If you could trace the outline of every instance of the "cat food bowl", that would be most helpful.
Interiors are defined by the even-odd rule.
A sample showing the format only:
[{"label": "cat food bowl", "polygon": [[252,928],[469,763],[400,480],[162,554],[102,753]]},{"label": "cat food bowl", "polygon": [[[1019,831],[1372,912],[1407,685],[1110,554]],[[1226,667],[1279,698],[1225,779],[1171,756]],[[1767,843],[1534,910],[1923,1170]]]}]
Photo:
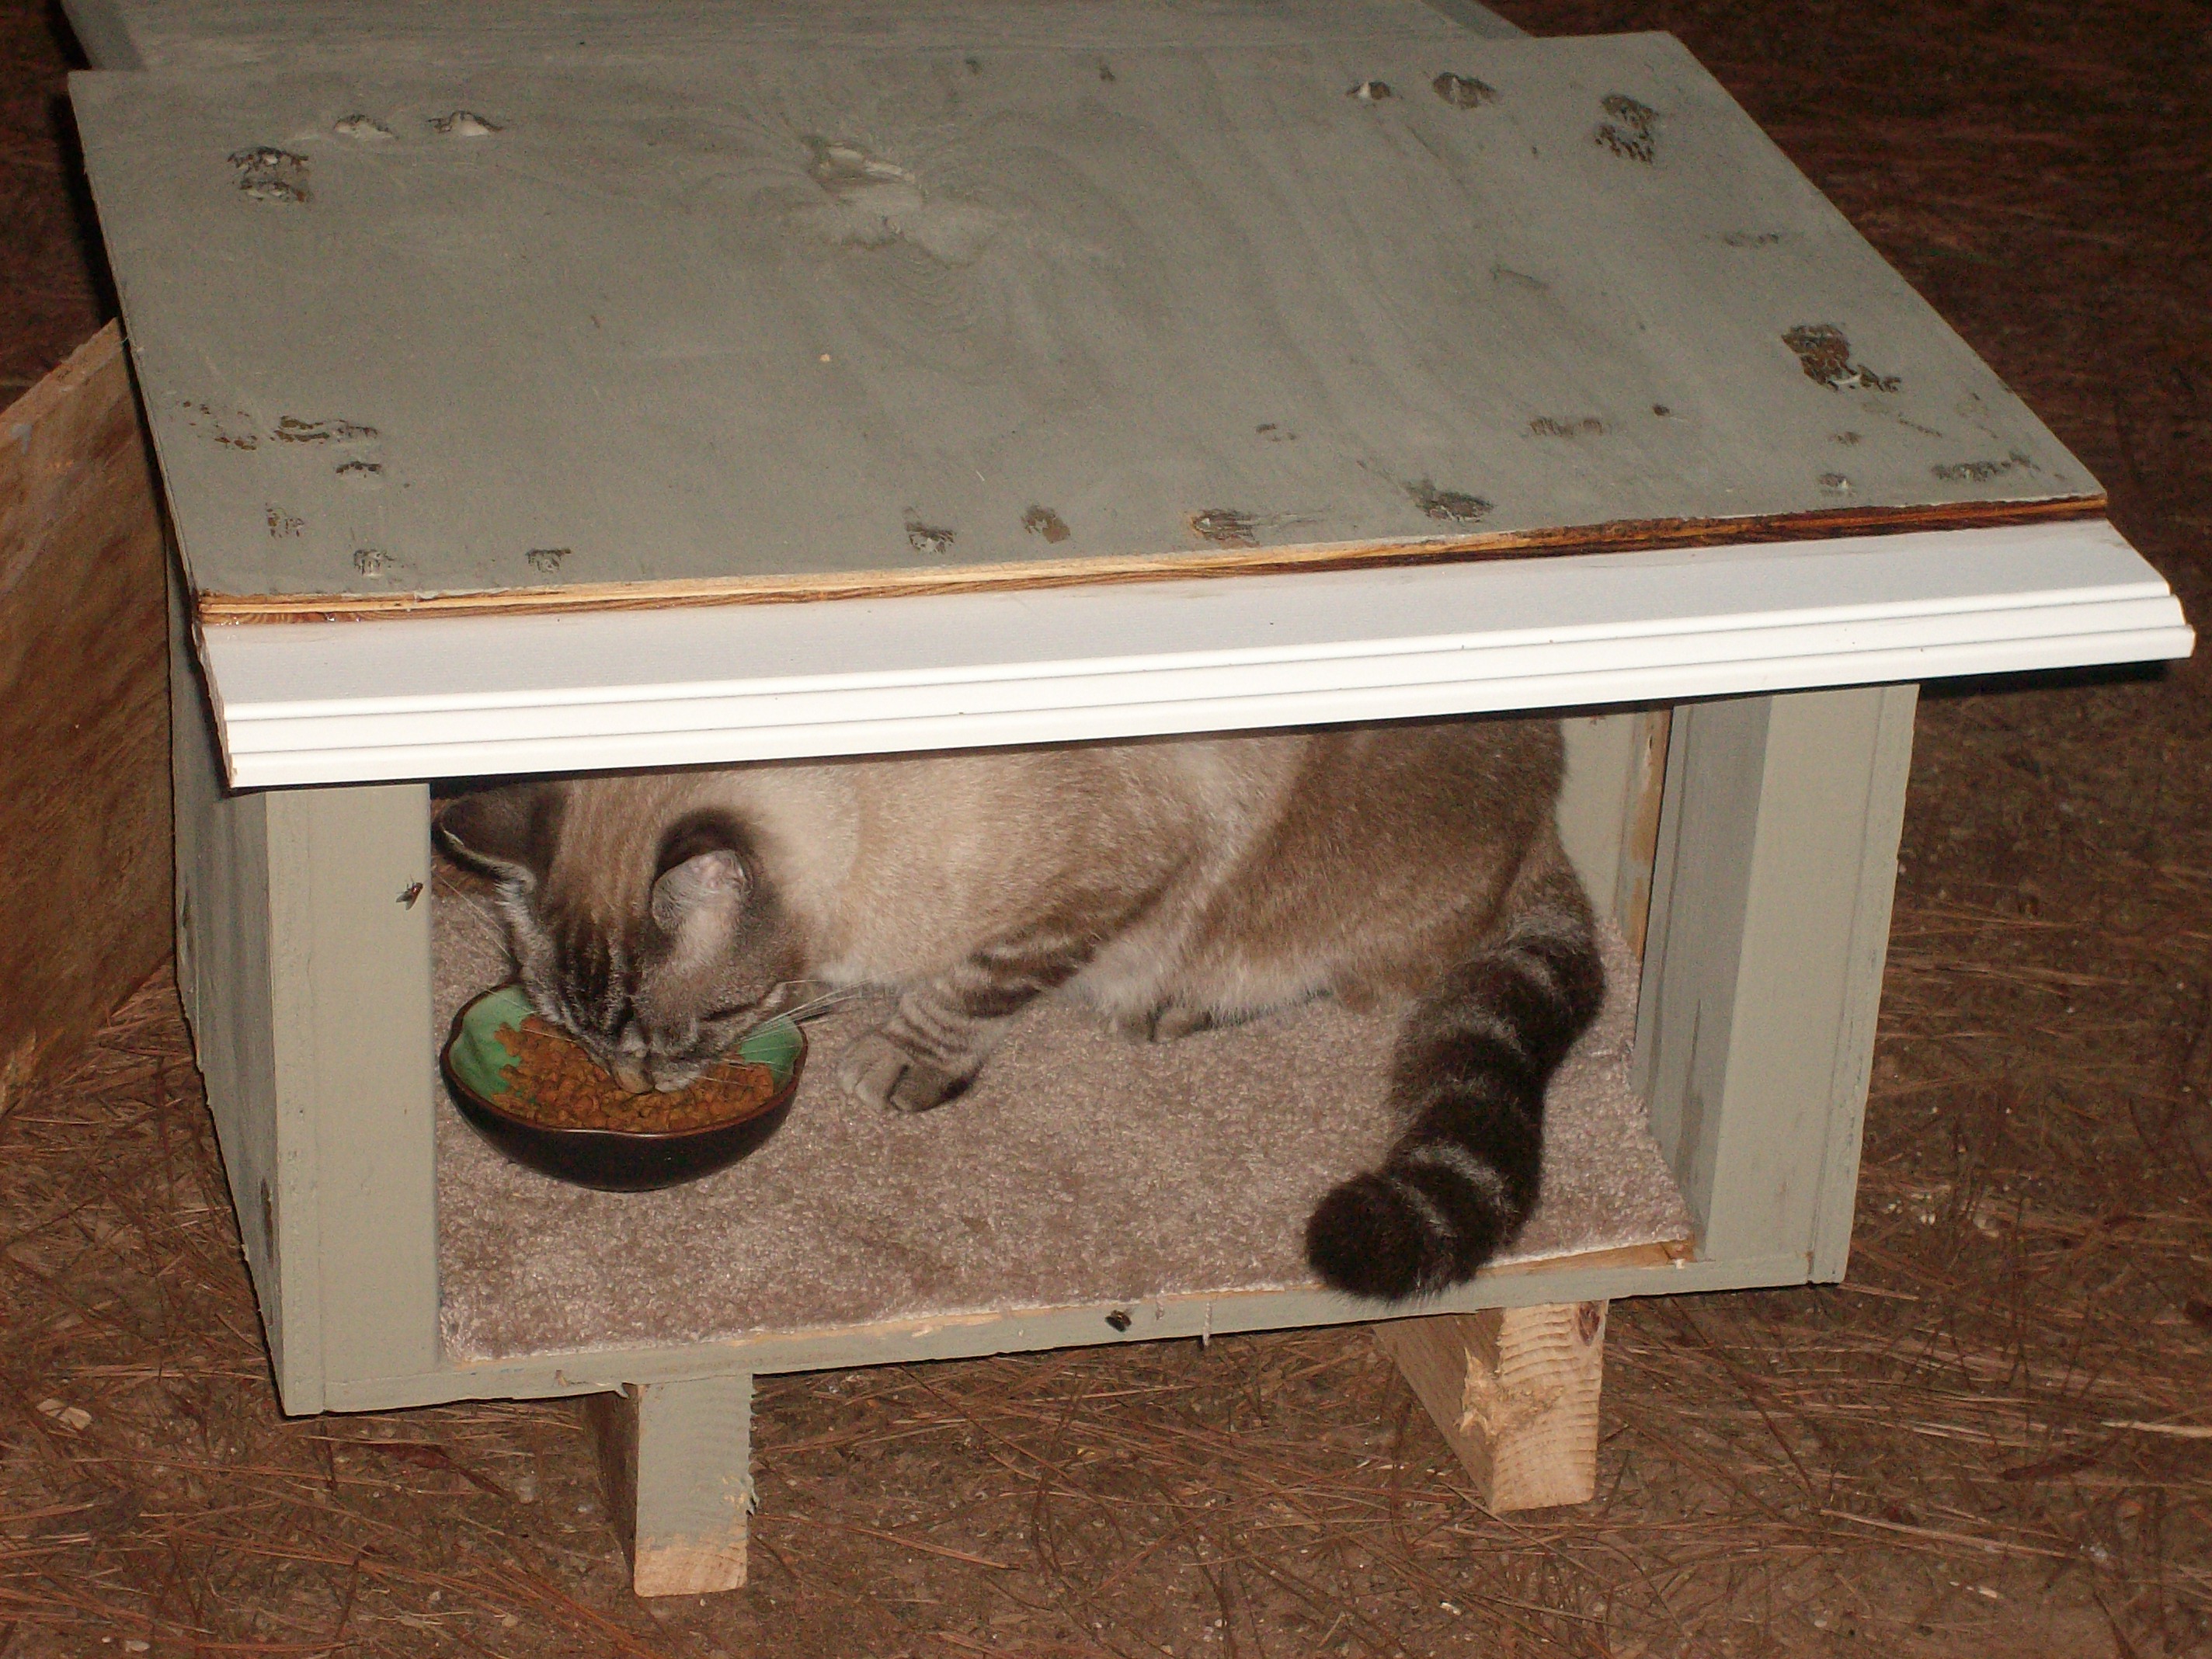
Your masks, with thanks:
[{"label": "cat food bowl", "polygon": [[787,1117],[804,1067],[806,1038],[790,1018],[774,1018],[748,1035],[734,1053],[681,1092],[634,1095],[623,1090],[575,1041],[533,1015],[522,988],[510,984],[477,996],[458,1013],[441,1057],[443,1073],[457,1106],[472,1127],[513,1161],[561,1179],[604,1190],[643,1191],[674,1185],[720,1170],[755,1152]]}]

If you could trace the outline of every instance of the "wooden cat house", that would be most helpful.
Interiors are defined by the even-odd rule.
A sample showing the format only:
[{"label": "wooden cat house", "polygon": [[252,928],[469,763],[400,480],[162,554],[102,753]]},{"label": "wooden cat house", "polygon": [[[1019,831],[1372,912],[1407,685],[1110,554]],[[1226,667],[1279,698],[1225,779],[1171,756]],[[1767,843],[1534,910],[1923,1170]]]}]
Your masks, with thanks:
[{"label": "wooden cat house", "polygon": [[[97,65],[73,97],[178,542],[173,609],[179,973],[287,1411],[368,1410],[465,1398],[592,1395],[646,1592],[742,1582],[750,1378],[765,1372],[1374,1320],[1500,1508],[1588,1495],[1605,1303],[1626,1296],[1837,1279],[1844,1273],[1917,684],[1929,678],[2177,657],[2191,640],[2168,587],[2107,524],[2097,483],[1665,35],[1533,41],[1456,0],[1093,0],[418,6],[398,0],[75,0],[70,13]],[[504,1166],[453,1118],[432,1057],[459,996],[503,971],[496,931],[468,889],[434,868],[427,824],[441,781],[1533,710],[1567,720],[1569,848],[1618,934],[1612,1011],[1555,1096],[1546,1211],[1496,1270],[1419,1307],[1368,1305],[1315,1287],[1294,1249],[1305,1206],[1376,1133],[1378,1030],[1335,1010],[1139,1054],[1048,1012],[969,1102],[915,1122],[861,1120],[821,1081],[766,1152],[699,1186],[647,1196],[583,1194]]]}]

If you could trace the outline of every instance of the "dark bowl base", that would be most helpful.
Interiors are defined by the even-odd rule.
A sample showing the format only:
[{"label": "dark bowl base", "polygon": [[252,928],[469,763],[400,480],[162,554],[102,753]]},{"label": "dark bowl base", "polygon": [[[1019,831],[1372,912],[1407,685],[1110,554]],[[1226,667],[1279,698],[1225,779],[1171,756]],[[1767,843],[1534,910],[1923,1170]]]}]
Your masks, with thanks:
[{"label": "dark bowl base", "polygon": [[605,1191],[647,1191],[667,1188],[712,1174],[748,1156],[772,1136],[787,1117],[803,1066],[803,1057],[776,1106],[732,1125],[665,1136],[646,1136],[599,1130],[545,1128],[526,1124],[488,1109],[448,1073],[447,1092],[469,1125],[512,1162],[572,1183]]}]

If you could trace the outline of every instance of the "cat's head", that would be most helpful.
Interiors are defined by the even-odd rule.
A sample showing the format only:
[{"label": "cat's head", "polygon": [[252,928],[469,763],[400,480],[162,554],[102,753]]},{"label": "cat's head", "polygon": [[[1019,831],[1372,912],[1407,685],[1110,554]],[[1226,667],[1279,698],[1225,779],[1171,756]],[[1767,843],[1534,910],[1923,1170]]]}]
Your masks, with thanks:
[{"label": "cat's head", "polygon": [[744,823],[726,808],[699,805],[648,779],[507,785],[455,799],[439,817],[438,836],[449,852],[497,880],[522,982],[535,1010],[574,1036],[632,1091],[681,1089],[787,997],[803,960]]}]

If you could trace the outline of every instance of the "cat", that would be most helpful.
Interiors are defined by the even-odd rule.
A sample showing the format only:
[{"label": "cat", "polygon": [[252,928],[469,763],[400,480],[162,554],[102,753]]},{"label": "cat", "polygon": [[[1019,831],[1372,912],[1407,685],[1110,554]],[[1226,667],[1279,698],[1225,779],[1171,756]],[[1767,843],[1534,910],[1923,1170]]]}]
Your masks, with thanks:
[{"label": "cat", "polygon": [[451,854],[495,878],[522,981],[538,1012],[570,1030],[630,1090],[681,1088],[800,981],[877,985],[898,992],[896,1012],[849,1048],[839,1079],[861,1102],[917,1113],[952,1099],[975,1078],[1007,1026],[1037,996],[1066,987],[1133,1037],[1160,1041],[1331,994],[1354,1008],[1411,999],[1395,1053],[1389,1103],[1401,1128],[1382,1165],[1331,1189],[1307,1220],[1306,1255],[1324,1283],[1352,1293],[1398,1300],[1462,1282],[1515,1235],[1537,1201],[1546,1083],[1603,1000],[1603,973],[1589,904],[1559,844],[1553,814],[1565,764],[1555,721],[1460,720],[516,782],[458,797],[441,814],[438,834]]}]

